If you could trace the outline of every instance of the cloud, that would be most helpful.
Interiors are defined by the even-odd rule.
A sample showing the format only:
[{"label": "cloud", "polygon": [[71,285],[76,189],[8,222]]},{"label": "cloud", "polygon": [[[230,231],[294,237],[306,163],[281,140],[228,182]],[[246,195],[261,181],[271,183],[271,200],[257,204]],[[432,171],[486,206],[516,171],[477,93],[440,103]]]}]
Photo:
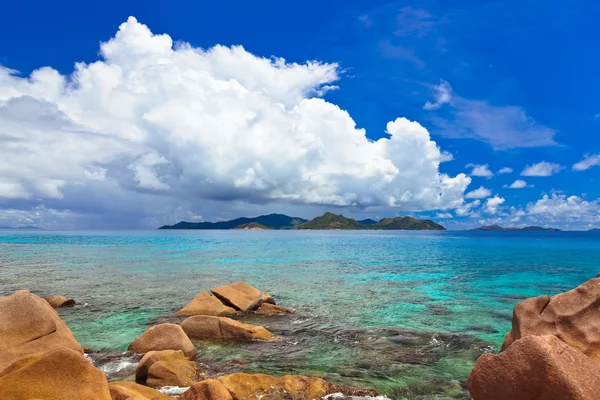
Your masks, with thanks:
[{"label": "cloud", "polygon": [[476,215],[473,211],[473,210],[481,205],[481,201],[480,200],[476,200],[474,201],[469,203],[465,203],[463,206],[456,208],[455,212],[457,216],[461,217],[468,216],[472,216]]},{"label": "cloud", "polygon": [[452,97],[452,89],[446,81],[442,80],[440,84],[433,87],[436,93],[434,97],[436,102],[427,101],[423,107],[426,110],[434,110],[440,108],[441,106],[450,102]]},{"label": "cloud", "polygon": [[419,37],[423,37],[433,31],[436,25],[442,22],[436,18],[428,11],[424,9],[416,8],[409,6],[404,6],[399,11],[397,18],[397,28],[394,34],[400,37],[414,36]]},{"label": "cloud", "polygon": [[444,212],[446,213],[438,213],[436,214],[436,218],[443,219],[450,219],[454,218],[452,214],[448,212]]},{"label": "cloud", "polygon": [[474,164],[470,163],[465,166],[467,168],[472,168],[471,174],[469,175],[473,176],[490,178],[494,175],[492,171],[489,169],[489,165],[487,164],[480,165],[478,164]]},{"label": "cloud", "polygon": [[482,199],[491,196],[491,191],[484,187],[482,186],[477,189],[467,193],[465,196],[466,199]]},{"label": "cloud", "polygon": [[547,218],[551,222],[559,221],[596,222],[600,222],[600,205],[598,200],[594,201],[587,201],[577,196],[569,196],[562,194],[553,193],[550,196],[546,194],[539,200],[534,203],[528,204],[527,209],[528,214],[532,216],[539,216]]},{"label": "cloud", "polygon": [[485,212],[492,215],[497,213],[499,208],[505,201],[505,199],[497,195],[493,196],[495,197],[489,198],[488,198],[485,204]]},{"label": "cloud", "polygon": [[586,154],[583,160],[576,163],[572,165],[572,170],[577,171],[583,171],[588,169],[594,166],[600,165],[600,154]]},{"label": "cloud", "polygon": [[509,167],[504,167],[498,171],[498,174],[508,174],[513,172],[513,169]]},{"label": "cloud", "polygon": [[521,173],[522,176],[528,176],[547,177],[559,172],[562,168],[560,164],[543,161],[532,165],[527,165],[525,169]]},{"label": "cloud", "polygon": [[51,215],[50,210],[67,213],[65,219],[100,220],[108,214],[126,226],[168,222],[191,215],[209,215],[206,209],[223,204],[280,204],[367,207],[394,207],[406,211],[443,210],[463,206],[463,195],[471,179],[462,173],[452,177],[439,171],[440,162],[449,159],[420,124],[401,118],[387,123],[387,137],[371,142],[346,111],[318,97],[339,79],[339,65],[311,61],[301,64],[286,62],[283,58],[259,58],[240,47],[215,46],[205,50],[181,42],[175,45],[167,34],[156,35],[132,17],[120,27],[115,37],[99,46],[102,59],[91,64],[79,63],[68,77],[49,67],[40,68],[24,79],[5,67],[0,69],[0,208],[32,211],[43,203],[41,214]]},{"label": "cloud", "polygon": [[402,45],[397,44],[393,44],[388,41],[384,41],[379,44],[379,48],[382,55],[387,58],[391,59],[395,59],[404,60],[409,62],[413,64],[416,68],[421,69],[425,68],[426,66],[425,62],[420,58],[416,54],[415,50]]},{"label": "cloud", "polygon": [[505,185],[504,187],[511,189],[521,189],[527,187],[527,182],[519,179],[519,180],[514,181],[511,185]]}]

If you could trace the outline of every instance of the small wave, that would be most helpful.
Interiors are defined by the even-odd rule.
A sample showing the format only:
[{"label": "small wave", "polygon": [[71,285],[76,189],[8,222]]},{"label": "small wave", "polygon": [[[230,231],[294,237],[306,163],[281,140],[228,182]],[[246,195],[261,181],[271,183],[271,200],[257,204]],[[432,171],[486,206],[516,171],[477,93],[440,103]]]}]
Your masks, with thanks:
[{"label": "small wave", "polygon": [[351,396],[345,395],[342,393],[332,393],[322,398],[325,400],[339,400],[343,399],[360,400],[390,400],[390,399],[384,396]]},{"label": "small wave", "polygon": [[113,374],[131,368],[136,368],[138,363],[128,360],[119,360],[121,361],[110,362],[100,366],[99,369],[106,374]]},{"label": "small wave", "polygon": [[189,389],[189,387],[168,386],[167,386],[156,389],[160,392],[168,396],[179,396]]}]

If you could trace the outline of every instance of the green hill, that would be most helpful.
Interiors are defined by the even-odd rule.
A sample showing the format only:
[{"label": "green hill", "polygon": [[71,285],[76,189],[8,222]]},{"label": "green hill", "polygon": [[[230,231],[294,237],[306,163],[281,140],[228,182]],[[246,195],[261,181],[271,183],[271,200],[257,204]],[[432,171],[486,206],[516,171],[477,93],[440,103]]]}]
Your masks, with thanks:
[{"label": "green hill", "polygon": [[351,218],[347,218],[342,215],[337,215],[330,212],[327,212],[319,217],[313,219],[307,222],[297,226],[293,229],[316,230],[357,230],[366,229],[368,227]]},{"label": "green hill", "polygon": [[257,223],[271,229],[291,229],[295,226],[307,222],[307,220],[302,218],[292,217],[281,214],[270,214],[252,218],[243,217],[228,221],[212,222],[188,222],[182,221],[174,225],[166,225],[159,228],[160,229],[198,229],[213,230],[234,229],[241,225],[252,223]]},{"label": "green hill", "polygon": [[406,216],[404,217],[388,218],[384,218],[375,224],[370,226],[369,229],[394,230],[446,230],[443,226],[436,223],[430,220],[420,220],[412,217]]},{"label": "green hill", "polygon": [[328,212],[303,224],[297,226],[293,229],[314,230],[445,230],[444,227],[430,220],[419,220],[412,217],[407,217],[385,218],[377,222],[371,220],[357,221],[353,219]]}]

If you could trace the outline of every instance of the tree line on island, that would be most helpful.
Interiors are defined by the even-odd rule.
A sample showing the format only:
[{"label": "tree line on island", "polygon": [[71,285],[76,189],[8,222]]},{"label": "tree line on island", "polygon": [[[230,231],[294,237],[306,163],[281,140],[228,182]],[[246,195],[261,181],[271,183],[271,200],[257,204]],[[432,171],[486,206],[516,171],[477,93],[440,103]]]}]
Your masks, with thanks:
[{"label": "tree line on island", "polygon": [[279,230],[289,229],[300,230],[439,230],[447,230],[443,226],[430,220],[421,220],[408,216],[382,219],[378,221],[370,219],[358,220],[327,212],[322,215],[311,220],[279,214],[272,214],[251,218],[243,217],[228,221],[210,222],[188,222],[182,221],[174,225],[165,225],[158,229],[223,229],[256,230],[272,229]]}]

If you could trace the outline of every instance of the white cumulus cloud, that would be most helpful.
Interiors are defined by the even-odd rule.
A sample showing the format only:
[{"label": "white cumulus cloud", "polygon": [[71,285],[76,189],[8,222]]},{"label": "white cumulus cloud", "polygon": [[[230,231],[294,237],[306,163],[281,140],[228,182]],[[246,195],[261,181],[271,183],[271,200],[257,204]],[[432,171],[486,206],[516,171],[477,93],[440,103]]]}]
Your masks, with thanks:
[{"label": "white cumulus cloud", "polygon": [[156,35],[132,16],[120,26],[116,36],[100,45],[101,60],[90,64],[76,63],[74,72],[67,76],[50,67],[41,68],[22,78],[14,71],[0,66],[0,208],[20,210],[45,204],[44,210],[67,210],[73,215],[123,214],[158,222],[164,217],[169,222],[183,215],[205,215],[199,202],[245,202],[251,204],[277,203],[368,207],[373,206],[394,207],[412,211],[458,208],[464,204],[463,195],[471,179],[464,174],[452,176],[439,172],[439,164],[448,159],[421,124],[400,117],[386,126],[387,137],[371,142],[363,129],[358,129],[348,112],[320,98],[340,78],[338,65],[311,61],[301,64],[287,62],[283,59],[257,57],[240,46],[217,46],[204,50],[182,42],[175,45],[167,34]]},{"label": "white cumulus cloud", "polygon": [[583,171],[588,169],[594,166],[600,165],[600,154],[585,154],[584,159],[574,164],[573,163],[572,169],[575,171]]},{"label": "white cumulus cloud", "polygon": [[519,179],[515,181],[510,185],[505,185],[504,187],[511,189],[521,189],[527,187],[527,182]]},{"label": "white cumulus cloud", "polygon": [[505,199],[497,195],[493,196],[495,197],[489,198],[488,198],[485,204],[485,212],[492,215],[497,213],[499,208],[505,201]]},{"label": "white cumulus cloud", "polygon": [[481,165],[477,164],[473,164],[471,163],[464,166],[467,168],[472,168],[470,175],[473,176],[491,178],[494,174],[490,169],[488,164]]},{"label": "white cumulus cloud", "polygon": [[502,167],[498,172],[498,174],[508,174],[513,172],[513,169],[509,167]]},{"label": "white cumulus cloud", "polygon": [[532,165],[527,165],[521,173],[522,176],[530,176],[547,177],[559,172],[562,168],[560,164],[547,162],[543,161]]},{"label": "white cumulus cloud", "polygon": [[467,193],[464,198],[471,199],[479,199],[486,198],[490,196],[491,196],[491,191],[485,187],[481,186],[479,188]]},{"label": "white cumulus cloud", "polygon": [[441,106],[450,102],[452,98],[452,89],[448,82],[442,80],[440,84],[433,87],[435,91],[434,102],[427,101],[423,107],[426,110],[434,110],[440,108]]}]

